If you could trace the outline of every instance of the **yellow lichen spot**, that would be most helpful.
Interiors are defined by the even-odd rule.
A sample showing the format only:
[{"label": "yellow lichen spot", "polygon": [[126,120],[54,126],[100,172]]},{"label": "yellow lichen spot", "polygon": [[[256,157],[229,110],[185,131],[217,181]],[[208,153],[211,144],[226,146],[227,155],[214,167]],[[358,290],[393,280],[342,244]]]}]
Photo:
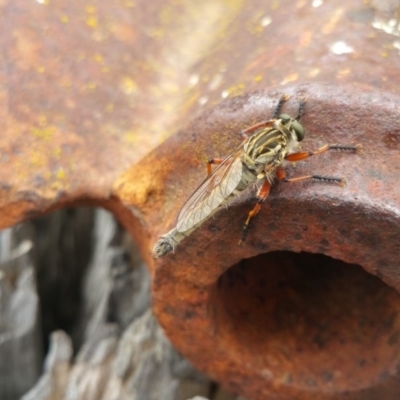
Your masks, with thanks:
[{"label": "yellow lichen spot", "polygon": [[164,37],[164,30],[160,28],[153,28],[155,29],[150,29],[148,34],[150,37],[155,39]]},{"label": "yellow lichen spot", "polygon": [[271,5],[271,9],[275,10],[276,9],[280,6],[280,4],[278,0],[273,0],[275,1],[272,1]]},{"label": "yellow lichen spot", "polygon": [[50,181],[51,178],[52,180],[52,176],[50,171],[48,170],[44,172],[42,172],[42,176],[45,181]]},{"label": "yellow lichen spot", "polygon": [[263,75],[259,74],[260,75],[256,75],[254,78],[254,81],[257,82],[258,82],[262,81],[263,77]]},{"label": "yellow lichen spot", "polygon": [[42,126],[42,127],[47,125],[47,116],[42,114],[43,115],[39,115],[38,118],[39,125]]},{"label": "yellow lichen spot", "polygon": [[319,68],[313,68],[313,69],[309,71],[308,76],[311,77],[316,77],[318,74],[319,76],[320,70]]},{"label": "yellow lichen spot", "polygon": [[89,15],[86,20],[86,24],[91,28],[96,28],[98,25],[98,20],[96,16]]},{"label": "yellow lichen spot", "polygon": [[114,111],[114,103],[108,103],[106,106],[106,111],[111,113],[112,112]]},{"label": "yellow lichen spot", "polygon": [[346,76],[350,74],[351,70],[352,69],[346,68],[344,69],[340,69],[337,73],[337,77],[340,78],[346,77]]},{"label": "yellow lichen spot", "polygon": [[60,86],[63,87],[71,87],[72,85],[71,81],[67,78],[62,78],[60,82]]},{"label": "yellow lichen spot", "polygon": [[136,132],[130,131],[129,131],[125,133],[125,140],[129,143],[136,143],[139,139],[139,137]]},{"label": "yellow lichen spot", "polygon": [[68,170],[72,172],[76,171],[77,169],[77,165],[75,161],[71,161],[68,166]]},{"label": "yellow lichen spot", "polygon": [[339,8],[332,13],[327,20],[327,23],[322,27],[321,32],[326,35],[332,33],[336,28],[344,12],[344,8]]},{"label": "yellow lichen spot", "polygon": [[51,189],[57,192],[66,188],[64,186],[60,181],[57,181],[52,183],[49,186]]},{"label": "yellow lichen spot", "polygon": [[241,84],[234,85],[230,87],[225,91],[226,95],[225,97],[232,96],[237,96],[243,93],[245,89],[245,85],[243,83],[239,83]]},{"label": "yellow lichen spot", "polygon": [[53,156],[54,154],[54,158],[59,159],[61,155],[61,148],[56,148],[58,149],[54,149]]},{"label": "yellow lichen spot", "polygon": [[299,74],[295,72],[286,76],[281,83],[282,84],[284,84],[297,81],[298,77],[299,79]]},{"label": "yellow lichen spot", "polygon": [[85,9],[88,14],[93,14],[97,11],[96,10],[95,6],[91,5],[87,5]]},{"label": "yellow lichen spot", "polygon": [[86,88],[89,90],[95,90],[97,86],[95,82],[89,82],[86,84]]},{"label": "yellow lichen spot", "polygon": [[102,64],[103,62],[104,64],[104,59],[102,55],[98,53],[96,53],[95,55],[94,53],[93,60],[95,61]]},{"label": "yellow lichen spot", "polygon": [[61,168],[57,171],[56,175],[57,179],[62,180],[64,180],[66,178],[66,174],[64,170]]},{"label": "yellow lichen spot", "polygon": [[259,12],[255,12],[254,16],[247,21],[245,25],[247,30],[251,33],[257,35],[261,34],[263,32],[264,28],[268,26],[272,21],[272,19],[269,15],[265,15],[265,11],[257,11]]},{"label": "yellow lichen spot", "polygon": [[32,129],[31,127],[31,132],[35,137],[43,139],[47,141],[49,141],[52,137],[55,131],[55,127],[42,127],[44,128],[38,127],[33,127]]},{"label": "yellow lichen spot", "polygon": [[69,19],[68,15],[64,14],[60,16],[60,20],[63,24],[67,24],[69,21]]},{"label": "yellow lichen spot", "polygon": [[43,66],[37,66],[36,69],[38,73],[43,74],[45,71],[45,67]]},{"label": "yellow lichen spot", "polygon": [[36,153],[32,155],[31,161],[31,165],[36,168],[41,167],[45,165],[45,157],[44,155],[39,153]]},{"label": "yellow lichen spot", "polygon": [[166,25],[171,24],[175,22],[177,17],[175,13],[173,8],[168,6],[162,8],[159,14],[159,19],[162,25]]},{"label": "yellow lichen spot", "polygon": [[129,95],[135,93],[137,90],[137,85],[135,81],[130,77],[125,77],[121,80],[121,84],[120,84],[122,91]]},{"label": "yellow lichen spot", "polygon": [[103,73],[107,73],[110,72],[110,68],[105,66],[104,67],[103,66],[101,70]]},{"label": "yellow lichen spot", "polygon": [[384,49],[381,53],[381,55],[383,58],[387,58],[388,56],[388,52],[385,50]]},{"label": "yellow lichen spot", "polygon": [[264,27],[258,24],[253,25],[255,26],[248,28],[249,32],[255,35],[259,35],[263,32],[264,28]]},{"label": "yellow lichen spot", "polygon": [[312,43],[313,39],[313,31],[311,30],[304,30],[300,35],[299,45],[302,47],[307,47]]},{"label": "yellow lichen spot", "polygon": [[124,2],[124,6],[128,8],[132,8],[136,6],[135,2],[132,0],[125,0]]}]

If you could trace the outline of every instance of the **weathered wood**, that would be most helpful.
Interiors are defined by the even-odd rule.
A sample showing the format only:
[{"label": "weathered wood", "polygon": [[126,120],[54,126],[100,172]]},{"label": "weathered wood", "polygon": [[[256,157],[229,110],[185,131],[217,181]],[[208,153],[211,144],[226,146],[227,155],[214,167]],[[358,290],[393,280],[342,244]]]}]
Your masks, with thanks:
[{"label": "weathered wood", "polygon": [[[132,322],[120,336],[115,325],[103,326],[85,343],[73,362],[72,355],[71,339],[62,330],[52,334],[50,350],[45,363],[46,367],[45,372],[35,387],[21,399],[23,400],[40,400],[63,399],[89,400],[158,399],[173,400],[178,399],[180,380],[176,370],[182,369],[187,373],[193,369],[187,364],[182,368],[183,361],[177,354],[165,337],[149,309],[143,315]],[[196,390],[204,392],[211,383],[203,377],[196,379],[196,372],[192,378],[197,384]]]},{"label": "weathered wood", "polygon": [[[186,400],[196,395],[217,400],[233,400],[233,396],[227,394],[195,369],[176,352],[153,317],[150,304],[150,279],[145,266],[138,256],[129,239],[110,214],[101,210],[80,209],[76,210],[64,210],[41,219],[1,233],[0,241],[3,270],[0,275],[0,334],[4,341],[0,345],[0,398],[7,400],[21,399],[26,400],[89,400],[138,399]],[[41,377],[42,344],[40,329],[50,336],[49,347]],[[39,313],[35,281],[35,274],[38,279],[38,286],[42,304],[42,313]],[[55,330],[57,324],[61,325],[67,331]],[[21,326],[30,328],[26,333]],[[15,251],[10,250],[19,243]]]},{"label": "weathered wood", "polygon": [[[147,270],[127,236],[110,214],[102,210],[81,209],[77,210],[64,210],[46,217],[0,233],[0,330],[0,400],[7,400],[114,400],[186,400],[193,397],[216,400],[232,400],[236,397],[227,393],[209,379],[198,372],[175,351],[151,313],[150,280]],[[48,351],[43,363],[41,330],[50,338]],[[42,304],[40,314],[35,275],[38,279],[38,286]],[[59,323],[65,331],[56,329]]]},{"label": "weathered wood", "polygon": [[13,400],[18,398],[30,388],[40,376],[42,355],[41,336],[39,322],[39,300],[37,295],[33,267],[30,255],[32,243],[26,240],[21,241],[18,246],[14,248],[14,235],[10,228],[0,234],[1,259],[0,264],[0,400]]}]

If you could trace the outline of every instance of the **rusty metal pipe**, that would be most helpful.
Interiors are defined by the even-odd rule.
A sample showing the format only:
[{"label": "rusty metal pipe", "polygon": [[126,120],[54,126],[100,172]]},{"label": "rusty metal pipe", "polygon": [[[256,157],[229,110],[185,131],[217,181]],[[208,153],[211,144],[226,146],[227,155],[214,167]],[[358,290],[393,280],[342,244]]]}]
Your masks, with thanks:
[{"label": "rusty metal pipe", "polygon": [[[33,2],[2,2],[0,45],[3,57],[0,71],[2,130],[0,181],[0,225],[4,227],[66,205],[90,204],[110,208],[131,232],[153,274],[153,295],[156,314],[173,342],[198,367],[237,392],[254,399],[392,399],[398,396],[398,323],[399,259],[398,242],[400,199],[398,189],[400,139],[398,126],[400,93],[397,83],[400,68],[397,2],[370,1],[369,5],[341,0],[333,2],[212,0],[200,2],[152,1],[87,3]],[[294,97],[285,110],[294,115],[296,94],[308,95],[307,114],[302,120],[307,132],[303,147],[314,149],[327,142],[363,143],[364,155],[325,154],[292,167],[287,172],[294,175],[310,172],[347,176],[347,188],[308,183],[275,185],[252,227],[246,248],[238,249],[236,245],[244,219],[252,203],[250,195],[206,223],[181,245],[175,254],[155,265],[149,252],[158,236],[171,228],[180,207],[205,175],[204,162],[211,156],[225,155],[239,144],[238,131],[268,117],[281,92],[289,92]],[[185,128],[158,147],[164,135]]]},{"label": "rusty metal pipe", "polygon": [[[153,283],[154,306],[158,317],[171,340],[195,365],[230,388],[253,399],[322,399],[363,398],[390,399],[399,390],[397,383],[400,360],[398,337],[400,326],[400,290],[398,235],[400,228],[400,198],[397,184],[399,159],[397,139],[400,107],[398,97],[374,91],[335,88],[323,85],[302,85],[285,89],[294,99],[287,104],[287,111],[294,115],[297,105],[296,96],[308,96],[307,112],[302,121],[307,133],[302,145],[304,149],[315,149],[326,143],[363,144],[364,154],[325,153],[286,169],[290,177],[313,173],[347,177],[347,188],[317,183],[281,183],[276,185],[254,221],[247,244],[243,249],[237,246],[243,222],[253,203],[251,193],[205,223],[178,247],[175,254],[161,260],[154,270]],[[205,174],[200,161],[207,154],[213,154],[212,147],[218,147],[223,154],[241,140],[235,135],[240,129],[264,118],[279,97],[278,91],[263,91],[226,101],[198,119],[143,160],[139,167],[134,167],[118,184],[119,197],[136,204],[139,198],[131,193],[151,193],[139,209],[153,238],[170,228],[181,205]],[[215,131],[220,133],[217,145],[212,140]],[[150,183],[150,174],[160,178]]]}]

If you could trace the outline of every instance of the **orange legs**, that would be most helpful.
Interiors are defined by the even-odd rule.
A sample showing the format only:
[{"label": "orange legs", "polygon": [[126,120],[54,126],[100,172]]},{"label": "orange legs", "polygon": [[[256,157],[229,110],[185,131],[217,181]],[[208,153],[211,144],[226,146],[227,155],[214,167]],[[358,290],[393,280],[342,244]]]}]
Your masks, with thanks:
[{"label": "orange legs", "polygon": [[213,164],[217,165],[222,163],[223,159],[224,158],[210,158],[207,162],[207,174],[210,175],[211,175],[212,171],[211,165]]},{"label": "orange legs", "polygon": [[[271,185],[266,179],[257,194],[257,202],[253,209],[249,213],[246,221],[243,227],[241,238],[239,242],[239,246],[244,246],[249,230],[251,220],[261,210],[261,204],[267,197],[269,193]],[[297,182],[307,180],[317,180],[322,182],[339,184],[341,186],[346,186],[346,179],[343,177],[337,177],[317,175],[308,175],[291,178],[287,178],[283,167],[276,168],[276,176],[278,180],[285,182]],[[291,154],[285,157],[287,161],[297,161],[305,159],[314,155],[320,154],[329,150],[353,151],[360,154],[362,147],[360,144],[353,146],[331,145],[326,145],[322,147],[314,152],[310,151],[303,151]],[[301,117],[301,108],[298,113]]]},{"label": "orange legs", "polygon": [[[325,145],[313,152],[311,151],[302,151],[290,154],[284,158],[288,161],[294,162],[298,161],[303,160],[312,156],[320,154],[330,150],[348,151],[352,151],[356,153],[361,153],[362,146],[358,144],[354,146],[342,145],[333,144],[335,145]],[[286,182],[296,182],[306,180],[318,180],[323,182],[332,183],[336,183],[342,186],[346,186],[346,181],[344,177],[336,177],[316,175],[308,175],[299,177],[291,178],[286,178],[285,172],[282,168],[278,168],[277,173],[277,179]]]},{"label": "orange legs", "polygon": [[247,219],[243,227],[241,239],[239,241],[238,245],[240,246],[244,246],[247,237],[250,224],[251,221],[254,216],[259,212],[261,208],[261,204],[268,196],[271,186],[271,184],[267,181],[269,180],[265,180],[263,184],[259,190],[257,194],[257,202],[253,209],[249,212]]},{"label": "orange legs", "polygon": [[285,157],[286,160],[293,162],[303,160],[310,157],[314,155],[317,155],[325,152],[329,150],[349,151],[353,151],[356,153],[360,153],[361,151],[362,146],[360,144],[353,146],[348,146],[333,144],[335,145],[325,145],[323,146],[319,149],[313,152],[311,151],[302,151],[290,154]]},{"label": "orange legs", "polygon": [[298,177],[290,178],[286,178],[286,174],[284,170],[282,168],[278,168],[276,174],[277,172],[277,179],[284,182],[297,182],[307,180],[317,180],[322,182],[331,183],[336,183],[343,187],[346,186],[346,181],[345,177],[334,177],[330,176],[314,175],[307,175]]}]

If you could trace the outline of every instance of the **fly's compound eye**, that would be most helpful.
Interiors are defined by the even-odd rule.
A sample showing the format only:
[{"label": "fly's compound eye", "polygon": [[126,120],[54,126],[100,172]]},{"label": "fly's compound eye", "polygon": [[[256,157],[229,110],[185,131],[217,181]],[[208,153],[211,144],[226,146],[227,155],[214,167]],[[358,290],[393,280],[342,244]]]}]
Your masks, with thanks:
[{"label": "fly's compound eye", "polygon": [[305,135],[304,129],[303,127],[298,121],[294,120],[292,126],[291,126],[295,132],[296,134],[297,139],[299,142],[303,140]]},{"label": "fly's compound eye", "polygon": [[296,120],[292,118],[289,114],[284,113],[279,116],[280,121],[281,120],[283,125],[284,125],[292,121],[291,125],[290,126],[295,132],[297,139],[299,142],[303,140],[305,135],[304,129],[302,125]]},{"label": "fly's compound eye", "polygon": [[284,124],[288,123],[292,118],[291,117],[291,116],[285,113],[284,113],[280,115],[279,118],[282,122]]}]

